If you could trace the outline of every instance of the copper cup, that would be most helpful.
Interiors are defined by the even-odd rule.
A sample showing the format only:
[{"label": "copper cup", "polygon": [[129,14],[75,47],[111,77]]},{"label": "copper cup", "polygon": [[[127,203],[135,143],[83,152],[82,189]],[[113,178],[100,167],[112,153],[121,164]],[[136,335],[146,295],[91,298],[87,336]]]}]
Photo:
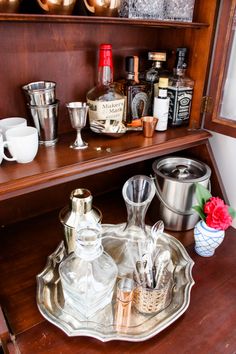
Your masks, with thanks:
[{"label": "copper cup", "polygon": [[143,127],[143,133],[144,137],[149,138],[153,136],[155,129],[156,126],[158,121],[158,118],[151,116],[146,116],[141,118]]},{"label": "copper cup", "polygon": [[132,305],[133,293],[135,286],[133,279],[127,278],[121,278],[118,283],[117,286],[117,298],[116,303],[117,301],[116,320],[116,330],[119,331],[125,331],[129,325],[130,324],[131,310]]},{"label": "copper cup", "polygon": [[14,13],[18,12],[18,11],[20,4],[21,0],[0,0],[0,10],[1,14],[3,12],[10,13]]}]

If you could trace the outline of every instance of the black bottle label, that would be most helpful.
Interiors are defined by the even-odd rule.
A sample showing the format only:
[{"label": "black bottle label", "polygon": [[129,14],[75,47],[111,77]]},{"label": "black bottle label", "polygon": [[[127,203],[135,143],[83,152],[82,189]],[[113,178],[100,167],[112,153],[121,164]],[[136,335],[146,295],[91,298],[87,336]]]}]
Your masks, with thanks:
[{"label": "black bottle label", "polygon": [[176,87],[169,87],[168,90],[168,95],[170,98],[169,113],[168,115],[169,125],[175,126],[184,125],[188,124],[188,123],[190,116],[191,105],[193,92],[193,89],[184,87],[180,88]]},{"label": "black bottle label", "polygon": [[148,114],[150,103],[150,92],[145,85],[135,85],[137,86],[132,86],[128,87],[127,98],[127,123],[131,123],[132,121],[140,118]]}]

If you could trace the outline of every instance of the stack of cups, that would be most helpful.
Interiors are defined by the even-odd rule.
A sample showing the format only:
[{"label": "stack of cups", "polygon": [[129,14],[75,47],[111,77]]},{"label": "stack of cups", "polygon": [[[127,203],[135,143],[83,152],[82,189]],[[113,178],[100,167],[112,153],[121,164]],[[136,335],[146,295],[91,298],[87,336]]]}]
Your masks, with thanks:
[{"label": "stack of cups", "polygon": [[24,90],[28,104],[29,110],[35,126],[37,128],[39,136],[39,143],[48,146],[54,146],[58,139],[58,114],[59,100],[56,99],[56,83],[48,81],[39,81],[37,82],[33,82],[23,86],[22,89]]}]

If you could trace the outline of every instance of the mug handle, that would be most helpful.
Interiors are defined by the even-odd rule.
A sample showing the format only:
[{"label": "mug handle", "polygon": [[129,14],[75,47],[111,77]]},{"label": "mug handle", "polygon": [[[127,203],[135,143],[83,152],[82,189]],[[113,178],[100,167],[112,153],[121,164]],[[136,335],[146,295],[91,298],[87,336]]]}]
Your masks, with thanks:
[{"label": "mug handle", "polygon": [[7,160],[8,161],[16,161],[16,158],[14,156],[12,157],[11,158],[6,156],[4,152],[4,148],[9,146],[7,145],[11,143],[8,141],[4,141],[2,144],[2,153],[3,159]]}]

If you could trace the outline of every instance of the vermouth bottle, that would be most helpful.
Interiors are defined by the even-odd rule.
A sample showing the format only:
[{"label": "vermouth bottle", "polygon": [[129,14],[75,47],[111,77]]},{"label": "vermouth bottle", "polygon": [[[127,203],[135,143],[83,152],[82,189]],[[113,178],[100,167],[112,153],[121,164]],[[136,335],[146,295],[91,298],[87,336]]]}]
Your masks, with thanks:
[{"label": "vermouth bottle", "polygon": [[87,93],[87,100],[89,107],[89,121],[91,130],[97,133],[121,133],[124,129],[123,120],[125,99],[121,92],[119,92],[113,82],[113,72],[112,49],[111,44],[101,44],[99,53],[98,76],[98,84]]},{"label": "vermouth bottle", "polygon": [[158,93],[157,97],[154,97],[153,113],[154,117],[158,118],[157,126],[156,126],[155,130],[160,131],[165,131],[167,128],[168,122],[169,102],[170,100],[168,96],[168,78],[162,78],[162,76],[159,80],[159,84]]},{"label": "vermouth bottle", "polygon": [[173,71],[173,76],[169,78],[168,95],[170,99],[168,122],[168,126],[175,126],[188,125],[190,116],[191,106],[193,93],[194,81],[191,79],[185,76],[187,66],[186,62],[186,58],[187,48],[177,48],[176,62]]}]

